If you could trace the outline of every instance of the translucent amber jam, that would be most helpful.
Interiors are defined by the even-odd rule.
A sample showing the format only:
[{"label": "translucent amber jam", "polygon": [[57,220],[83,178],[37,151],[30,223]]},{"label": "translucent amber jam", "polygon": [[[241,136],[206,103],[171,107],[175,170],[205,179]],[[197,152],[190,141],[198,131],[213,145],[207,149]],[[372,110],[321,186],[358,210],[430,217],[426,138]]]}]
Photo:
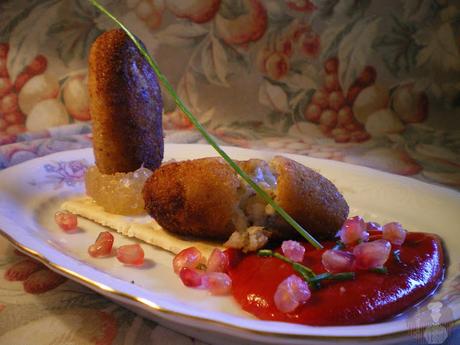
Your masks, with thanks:
[{"label": "translucent amber jam", "polygon": [[144,201],[142,195],[142,189],[145,182],[152,173],[151,171],[145,168],[141,168],[133,172],[125,173],[117,173],[109,175],[100,173],[97,167],[93,166],[88,169],[85,178],[85,182],[87,195],[93,198],[97,204],[103,207],[107,212],[124,215],[137,215],[145,213],[144,208]]}]

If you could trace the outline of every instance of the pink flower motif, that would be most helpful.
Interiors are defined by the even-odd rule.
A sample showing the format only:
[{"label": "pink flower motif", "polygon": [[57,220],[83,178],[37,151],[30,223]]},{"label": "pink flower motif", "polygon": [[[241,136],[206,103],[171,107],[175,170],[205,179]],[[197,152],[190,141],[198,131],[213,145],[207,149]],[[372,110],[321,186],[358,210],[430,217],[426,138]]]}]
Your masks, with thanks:
[{"label": "pink flower motif", "polygon": [[69,164],[64,165],[65,172],[70,176],[77,179],[84,177],[86,171],[88,166],[87,167],[86,162],[79,160],[74,160],[76,161],[71,161],[67,163]]},{"label": "pink flower motif", "polygon": [[48,174],[46,174],[46,180],[38,182],[36,181],[31,181],[30,184],[35,185],[54,184],[55,189],[61,188],[64,184],[70,187],[74,186],[79,183],[82,183],[84,180],[85,173],[88,167],[88,163],[84,160],[76,160],[72,161],[59,161],[51,163],[45,164],[43,167]]}]

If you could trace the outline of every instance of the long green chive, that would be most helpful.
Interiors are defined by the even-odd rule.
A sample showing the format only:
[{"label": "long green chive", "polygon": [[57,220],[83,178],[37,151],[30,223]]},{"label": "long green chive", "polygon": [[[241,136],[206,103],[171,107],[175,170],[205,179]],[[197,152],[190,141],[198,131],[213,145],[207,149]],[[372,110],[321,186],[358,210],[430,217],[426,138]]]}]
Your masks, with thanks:
[{"label": "long green chive", "polygon": [[313,270],[297,262],[295,262],[285,256],[282,255],[278,253],[268,249],[262,249],[257,252],[258,257],[259,256],[266,257],[274,257],[291,265],[294,270],[301,274],[304,279],[308,281],[312,278],[316,276],[316,275]]},{"label": "long green chive", "polygon": [[258,257],[259,256],[264,257],[271,257],[273,255],[273,251],[268,249],[262,249],[257,252]]},{"label": "long green chive", "polygon": [[188,118],[207,141],[241,177],[269,204],[273,207],[276,212],[281,216],[303,237],[313,246],[319,250],[324,247],[299,224],[282,208],[262,189],[224,152],[208,133],[195,117],[184,104],[177,94],[172,86],[167,79],[162,73],[156,63],[148,53],[142,46],[135,36],[129,31],[125,25],[121,22],[96,0],[89,0],[93,5],[117,24],[127,35],[133,42],[146,60],[153,69],[165,88],[174,99],[176,104]]},{"label": "long green chive", "polygon": [[370,269],[368,270],[371,272],[377,273],[380,274],[387,274],[388,272],[388,271],[387,267],[383,266],[384,267],[378,267]]},{"label": "long green chive", "polygon": [[323,280],[337,280],[335,281],[351,280],[355,279],[355,272],[350,272],[330,273],[328,272],[316,275],[313,270],[302,264],[295,262],[284,256],[278,253],[268,249],[262,249],[257,252],[257,255],[263,257],[274,257],[284,262],[289,263],[294,270],[301,275],[304,280],[314,289],[319,289]]},{"label": "long green chive", "polygon": [[309,278],[310,279],[317,276],[316,275],[311,269],[306,266],[296,262],[295,261],[292,265],[293,269],[298,272],[303,276],[305,276]]},{"label": "long green chive", "polygon": [[335,280],[339,281],[348,280],[352,280],[356,277],[354,272],[342,272],[340,273],[326,273],[320,274],[310,279],[310,283],[319,282],[323,280]]}]

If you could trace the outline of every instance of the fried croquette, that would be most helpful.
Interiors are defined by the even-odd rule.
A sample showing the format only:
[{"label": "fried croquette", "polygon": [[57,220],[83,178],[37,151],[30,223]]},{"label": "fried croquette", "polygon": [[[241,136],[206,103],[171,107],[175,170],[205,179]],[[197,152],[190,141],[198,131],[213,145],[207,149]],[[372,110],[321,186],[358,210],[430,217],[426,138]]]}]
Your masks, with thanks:
[{"label": "fried croquette", "polygon": [[162,227],[171,232],[182,235],[189,235],[202,238],[225,239],[235,230],[234,218],[237,212],[239,200],[238,190],[240,186],[240,181],[232,168],[221,159],[217,158],[206,158],[200,159],[169,163],[157,169],[144,185],[143,192],[146,210]]},{"label": "fried croquette", "polygon": [[[255,191],[239,178],[235,171],[220,158],[207,158],[167,164],[157,169],[144,185],[143,194],[147,212],[162,226],[172,233],[210,239],[226,240],[235,232],[243,233],[246,228],[263,228],[270,238],[276,240],[300,237],[296,231],[277,214],[273,210]],[[270,163],[260,160],[251,160],[237,163],[269,194],[301,225],[317,238],[332,238],[348,216],[349,209],[345,200],[332,182],[311,169],[288,158],[277,156]]]},{"label": "fried croquette", "polygon": [[134,44],[122,30],[110,30],[98,37],[91,47],[89,58],[89,79],[88,84],[90,100],[90,108],[93,124],[93,140],[96,165],[101,173],[108,174],[133,171],[142,166],[153,170],[160,166],[163,157],[164,145],[162,125],[162,100],[159,86],[155,73]]},{"label": "fried croquette", "polygon": [[[332,182],[320,174],[309,168],[293,160],[281,156],[277,156],[271,161],[271,165],[278,177],[277,182],[278,186],[276,190],[276,200],[283,209],[313,235],[321,238],[332,239],[347,218],[349,213],[349,207],[343,196]],[[297,234],[293,228],[280,216],[276,214],[269,219],[268,226],[276,231],[280,231],[288,238]]]}]

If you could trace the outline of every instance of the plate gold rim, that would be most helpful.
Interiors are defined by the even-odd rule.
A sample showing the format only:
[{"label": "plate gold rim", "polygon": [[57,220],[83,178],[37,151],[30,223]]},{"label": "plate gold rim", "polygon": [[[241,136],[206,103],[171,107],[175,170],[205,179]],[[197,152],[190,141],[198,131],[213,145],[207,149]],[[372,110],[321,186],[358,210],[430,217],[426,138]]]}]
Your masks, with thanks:
[{"label": "plate gold rim", "polygon": [[[182,318],[206,323],[233,330],[259,336],[292,339],[330,340],[335,341],[339,340],[344,341],[372,341],[390,339],[395,337],[408,336],[421,329],[414,329],[396,332],[388,334],[373,336],[326,336],[310,335],[290,334],[260,331],[246,328],[220,321],[213,320],[197,316],[193,316],[167,309],[145,299],[114,289],[107,285],[92,280],[80,274],[62,266],[53,261],[42,254],[20,243],[4,230],[0,227],[0,235],[10,242],[13,246],[37,260],[48,267],[88,287],[97,292],[101,290],[106,294],[113,295],[119,298],[124,299],[140,304],[145,308],[161,313]],[[460,324],[460,319],[455,319],[449,324],[452,329]],[[196,328],[195,325],[190,327]]]}]

